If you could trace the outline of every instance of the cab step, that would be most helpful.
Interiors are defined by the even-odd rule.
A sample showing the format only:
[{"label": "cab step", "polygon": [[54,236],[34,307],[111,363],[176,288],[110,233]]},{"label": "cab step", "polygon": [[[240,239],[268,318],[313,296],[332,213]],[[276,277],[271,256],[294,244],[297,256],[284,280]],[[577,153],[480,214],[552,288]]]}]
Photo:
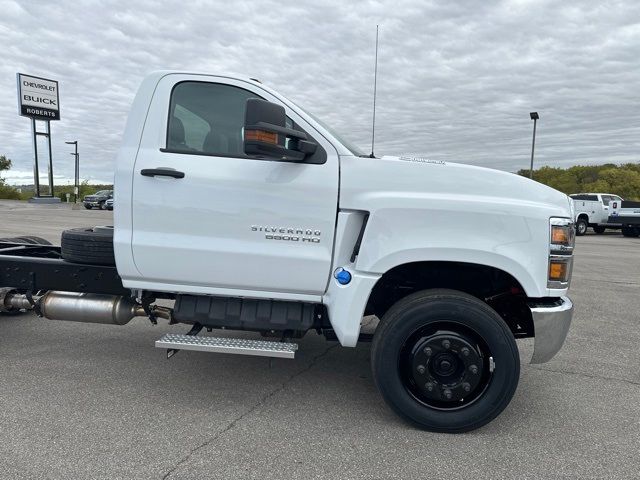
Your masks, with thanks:
[{"label": "cab step", "polygon": [[225,338],[209,336],[199,336],[168,333],[154,343],[157,348],[163,348],[171,350],[190,350],[208,352],[223,353],[293,359],[298,348],[297,344],[293,343],[256,340],[240,338]]}]

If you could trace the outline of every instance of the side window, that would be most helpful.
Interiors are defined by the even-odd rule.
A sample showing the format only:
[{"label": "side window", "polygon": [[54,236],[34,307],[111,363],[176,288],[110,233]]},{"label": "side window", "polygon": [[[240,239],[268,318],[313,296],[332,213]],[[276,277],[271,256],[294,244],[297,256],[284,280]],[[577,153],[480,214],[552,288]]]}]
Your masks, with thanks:
[{"label": "side window", "polygon": [[177,151],[218,155],[244,156],[243,143],[243,134],[245,107],[248,98],[259,98],[256,94],[234,86],[212,83],[187,81],[177,84],[172,91],[167,136],[167,149]]},{"label": "side window", "polygon": [[[243,133],[246,101],[251,98],[262,98],[252,92],[233,86],[208,82],[186,81],[175,85],[171,94],[166,144],[166,150],[173,152],[250,158],[244,154]],[[315,152],[306,159],[305,163],[316,164],[325,164],[327,157],[326,152],[320,145]],[[299,130],[306,133],[303,128],[296,124],[291,118],[287,117],[285,124],[286,128]],[[317,143],[311,135],[307,134],[310,141]]]}]

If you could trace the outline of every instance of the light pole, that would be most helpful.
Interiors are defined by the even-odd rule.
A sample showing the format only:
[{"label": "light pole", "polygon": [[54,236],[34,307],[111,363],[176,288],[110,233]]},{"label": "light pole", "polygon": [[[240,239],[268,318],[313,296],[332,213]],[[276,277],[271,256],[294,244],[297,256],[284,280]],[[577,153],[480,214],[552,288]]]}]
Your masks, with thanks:
[{"label": "light pole", "polygon": [[65,141],[66,144],[74,145],[75,149],[74,153],[70,153],[75,157],[74,188],[74,203],[77,204],[79,193],[79,162],[78,145],[78,141]]},{"label": "light pole", "polygon": [[539,118],[539,116],[537,112],[530,112],[530,118],[534,121],[533,134],[532,147],[531,152],[530,175],[531,180],[533,176],[533,167],[534,155],[535,143],[536,127],[537,121]]}]

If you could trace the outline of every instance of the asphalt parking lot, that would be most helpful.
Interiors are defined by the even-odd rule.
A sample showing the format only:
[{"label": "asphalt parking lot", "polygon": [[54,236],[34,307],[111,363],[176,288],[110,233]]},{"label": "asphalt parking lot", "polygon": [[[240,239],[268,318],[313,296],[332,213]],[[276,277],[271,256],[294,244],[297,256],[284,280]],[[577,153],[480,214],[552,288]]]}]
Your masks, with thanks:
[{"label": "asphalt parking lot", "polygon": [[[417,430],[400,421],[384,404],[371,380],[368,343],[346,350],[313,334],[302,339],[296,361],[184,352],[167,361],[165,352],[153,347],[155,340],[168,331],[183,332],[185,327],[153,326],[140,318],[123,327],[40,320],[33,315],[0,318],[0,478],[139,478],[143,479],[220,478],[465,478],[639,478],[640,465],[640,241],[613,233],[578,237],[571,295],[577,309],[565,347],[550,363],[535,366],[523,364],[519,387],[511,404],[499,418],[478,431],[461,435],[434,434]],[[58,244],[62,228],[112,223],[112,212],[72,210],[67,206],[38,206],[0,200],[0,237],[22,234],[40,235]],[[521,352],[524,357],[531,352],[531,341],[524,341]]]}]

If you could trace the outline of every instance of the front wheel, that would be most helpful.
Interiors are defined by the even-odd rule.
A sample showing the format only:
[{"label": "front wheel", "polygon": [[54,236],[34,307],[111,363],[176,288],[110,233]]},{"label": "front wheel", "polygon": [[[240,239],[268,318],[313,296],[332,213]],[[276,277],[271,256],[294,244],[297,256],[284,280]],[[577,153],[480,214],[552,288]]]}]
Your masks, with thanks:
[{"label": "front wheel", "polygon": [[588,223],[587,220],[583,218],[579,218],[576,222],[576,235],[581,236],[585,235],[587,231],[588,227]]},{"label": "front wheel", "polygon": [[380,392],[387,403],[399,416],[421,428],[436,432],[461,433],[479,428],[497,417],[508,405],[517,387],[520,370],[519,353],[512,333],[500,316],[485,303],[467,294],[452,290],[425,290],[408,296],[393,305],[382,319],[375,333],[371,351],[373,376]]}]

